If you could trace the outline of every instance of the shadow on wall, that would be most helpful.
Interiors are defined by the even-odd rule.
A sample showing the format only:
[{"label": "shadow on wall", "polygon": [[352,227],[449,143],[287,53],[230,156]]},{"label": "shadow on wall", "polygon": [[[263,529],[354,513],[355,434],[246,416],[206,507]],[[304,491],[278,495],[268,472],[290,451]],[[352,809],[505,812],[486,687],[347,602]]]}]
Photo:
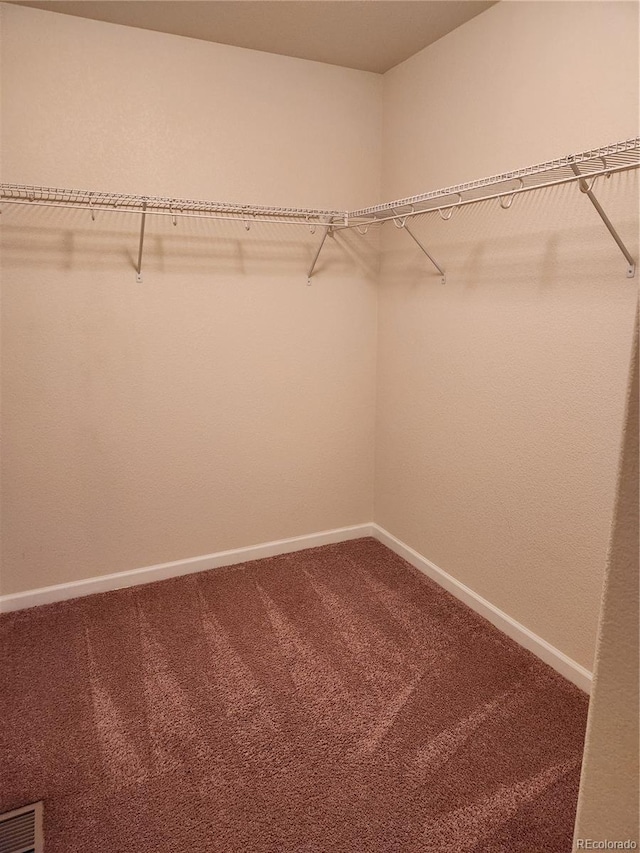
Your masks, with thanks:
[{"label": "shadow on wall", "polygon": [[[585,263],[607,258],[613,271],[625,276],[626,264],[605,227],[576,185],[549,188],[518,197],[508,210],[501,210],[496,200],[461,208],[445,223],[435,211],[409,220],[413,229],[447,273],[447,284],[459,282],[470,292],[504,278],[512,284],[525,279],[540,292],[562,279],[563,287],[584,279]],[[152,216],[147,217],[143,265],[147,272],[244,275],[306,275],[322,238],[322,229],[271,223],[252,223],[249,231],[243,223],[180,217],[174,227],[170,217]],[[4,269],[29,266],[63,269],[117,271],[136,269],[140,221],[139,214],[100,212],[92,223],[87,212],[66,209],[30,208],[6,205],[3,214],[2,241]],[[380,228],[370,228],[365,236],[353,230],[340,230],[324,244],[315,271],[375,278],[381,270],[392,269],[395,283],[431,279],[440,284],[439,273],[405,233],[388,223]],[[637,174],[625,173],[598,184],[598,196],[633,254],[638,255]],[[385,257],[378,254],[382,242]]]},{"label": "shadow on wall", "polygon": [[[252,223],[249,232],[242,223],[182,218],[173,227],[170,218],[148,216],[146,226],[142,269],[149,273],[171,273],[247,275],[300,275],[305,277],[322,238],[322,229],[318,228],[312,233],[307,226],[279,225],[272,223]],[[22,267],[70,270],[136,271],[140,218],[132,214],[104,214],[91,223],[81,211],[13,208],[7,206],[3,212],[2,243],[2,265],[5,270]],[[378,235],[372,231],[365,237],[350,231],[340,231],[324,244],[314,274],[325,272],[373,277],[378,273]]]},{"label": "shadow on wall", "polygon": [[[411,228],[447,273],[447,285],[460,284],[469,293],[502,282],[502,289],[526,282],[529,293],[540,293],[549,288],[580,286],[584,289],[596,267],[625,284],[627,263],[595,211],[576,186],[550,187],[518,198],[508,210],[501,210],[497,200],[483,202],[457,210],[449,221],[443,221],[436,211],[413,219]],[[638,175],[627,173],[599,183],[597,196],[633,255],[638,257]],[[384,231],[382,268],[384,273],[392,274],[394,285],[431,281],[439,285],[439,273],[403,231],[386,225]],[[600,274],[596,283],[603,284]]]}]

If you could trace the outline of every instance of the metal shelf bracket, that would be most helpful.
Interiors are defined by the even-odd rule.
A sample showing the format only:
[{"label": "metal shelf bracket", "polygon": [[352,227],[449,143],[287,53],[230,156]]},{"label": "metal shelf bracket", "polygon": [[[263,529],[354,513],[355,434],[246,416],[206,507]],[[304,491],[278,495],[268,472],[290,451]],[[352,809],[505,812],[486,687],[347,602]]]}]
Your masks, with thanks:
[{"label": "metal shelf bracket", "polygon": [[320,254],[328,235],[333,236],[333,224],[329,224],[325,226],[325,230],[317,249],[307,274],[307,285],[310,286],[313,273]]},{"label": "metal shelf bracket", "polygon": [[428,258],[440,274],[442,285],[446,284],[446,273],[421,242],[409,228],[405,221],[401,228],[407,232],[410,237],[411,237],[421,250]]},{"label": "metal shelf bracket", "polygon": [[579,185],[581,192],[587,196],[591,202],[627,261],[627,265],[626,277],[631,278],[635,277],[636,263],[597,199],[592,191],[594,180],[589,184],[585,178],[589,176],[584,177],[574,162],[569,164],[571,169],[576,176],[580,178]]},{"label": "metal shelf bracket", "polygon": [[140,232],[139,243],[138,258],[136,270],[136,283],[143,283],[142,272],[142,262],[145,231],[146,217],[147,216],[146,211],[147,203],[144,201],[142,208]]}]

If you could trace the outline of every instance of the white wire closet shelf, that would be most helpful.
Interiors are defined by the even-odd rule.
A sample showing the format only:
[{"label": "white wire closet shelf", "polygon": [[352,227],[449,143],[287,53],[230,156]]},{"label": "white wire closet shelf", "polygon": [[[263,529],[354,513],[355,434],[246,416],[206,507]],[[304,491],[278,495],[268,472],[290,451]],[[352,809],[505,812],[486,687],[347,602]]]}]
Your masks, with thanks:
[{"label": "white wire closet shelf", "polygon": [[115,193],[14,184],[0,184],[0,198],[3,202],[28,204],[51,207],[81,209],[92,212],[101,211],[141,213],[179,217],[209,218],[228,221],[239,221],[246,224],[259,221],[306,225],[323,224],[338,219],[344,219],[344,211],[246,205],[224,202],[196,200]]},{"label": "white wire closet shelf", "polygon": [[0,203],[88,210],[93,220],[97,211],[137,213],[141,215],[138,261],[136,268],[137,278],[141,281],[146,216],[171,216],[175,225],[180,216],[239,222],[248,230],[255,221],[308,227],[313,234],[320,227],[323,233],[307,275],[309,284],[327,235],[339,230],[354,228],[364,235],[370,226],[390,221],[408,233],[434,265],[445,282],[445,272],[406,224],[413,217],[437,212],[443,220],[450,220],[457,208],[496,199],[504,210],[509,208],[517,195],[554,186],[577,182],[580,189],[590,200],[627,261],[627,278],[635,275],[635,261],[602,208],[593,191],[598,178],[640,168],[640,136],[513,171],[373,206],[350,211],[308,208],[279,207],[101,192],[6,183],[0,184]]}]

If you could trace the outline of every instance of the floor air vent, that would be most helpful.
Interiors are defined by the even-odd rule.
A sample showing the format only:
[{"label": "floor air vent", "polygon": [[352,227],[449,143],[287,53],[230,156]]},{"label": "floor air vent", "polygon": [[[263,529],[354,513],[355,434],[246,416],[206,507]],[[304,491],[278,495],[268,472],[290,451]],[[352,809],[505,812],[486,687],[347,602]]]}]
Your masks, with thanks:
[{"label": "floor air vent", "polygon": [[0,853],[43,853],[43,802],[38,802],[16,810],[0,815]]}]

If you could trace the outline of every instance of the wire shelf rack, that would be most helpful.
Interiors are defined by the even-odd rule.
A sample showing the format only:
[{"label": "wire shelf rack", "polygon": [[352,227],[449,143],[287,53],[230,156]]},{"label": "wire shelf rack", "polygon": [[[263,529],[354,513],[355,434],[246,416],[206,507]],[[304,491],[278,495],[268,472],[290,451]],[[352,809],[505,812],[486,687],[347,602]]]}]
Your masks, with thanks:
[{"label": "wire shelf rack", "polygon": [[586,179],[590,182],[597,177],[640,167],[640,137],[637,137],[520,169],[465,183],[348,212],[349,225],[384,221],[425,213],[450,210],[461,206],[491,199],[503,199],[503,206],[510,206],[509,201],[516,194]]},{"label": "wire shelf rack", "polygon": [[326,225],[335,221],[346,222],[345,211],[240,204],[221,202],[91,191],[5,183],[0,185],[0,203],[7,203],[87,210],[93,213],[99,211],[122,212],[179,217],[209,218],[247,223],[256,222],[276,222],[282,224],[315,225]]},{"label": "wire shelf rack", "polygon": [[142,256],[147,215],[171,216],[175,225],[179,216],[239,222],[248,230],[253,222],[267,222],[308,227],[312,234],[320,227],[322,235],[307,275],[309,284],[327,236],[339,230],[355,228],[362,234],[371,226],[390,221],[407,232],[439,272],[444,283],[446,273],[408,226],[411,217],[436,212],[447,221],[459,207],[495,199],[507,210],[518,194],[575,182],[592,203],[627,261],[627,278],[635,275],[635,262],[592,191],[599,178],[640,167],[640,136],[524,168],[369,207],[348,211],[241,204],[35,186],[0,182],[0,204],[17,204],[87,210],[95,221],[96,211],[136,213],[141,215],[138,260],[136,268],[138,282],[142,280]]}]

